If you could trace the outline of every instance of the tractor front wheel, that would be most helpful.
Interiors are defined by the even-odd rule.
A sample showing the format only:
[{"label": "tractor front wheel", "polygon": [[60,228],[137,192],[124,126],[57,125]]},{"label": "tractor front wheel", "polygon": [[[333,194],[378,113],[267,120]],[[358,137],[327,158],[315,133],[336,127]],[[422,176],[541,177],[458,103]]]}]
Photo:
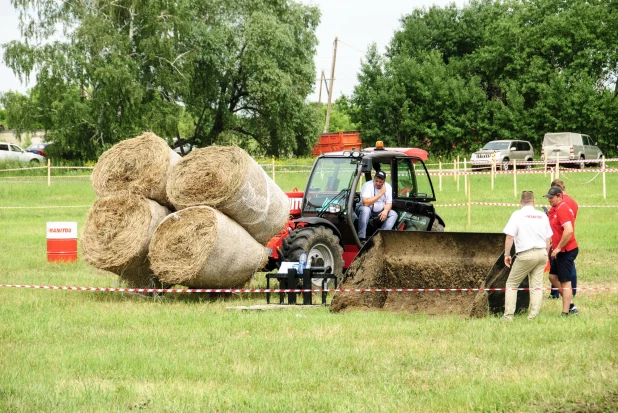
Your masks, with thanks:
[{"label": "tractor front wheel", "polygon": [[[343,272],[343,249],[340,244],[338,239],[331,229],[319,226],[317,227],[303,227],[290,232],[289,236],[283,240],[282,251],[283,257],[285,261],[299,261],[300,254],[304,251],[307,253],[307,263],[312,267],[323,267],[330,266],[333,272],[340,280]],[[321,279],[315,279],[314,284],[321,287]]]}]

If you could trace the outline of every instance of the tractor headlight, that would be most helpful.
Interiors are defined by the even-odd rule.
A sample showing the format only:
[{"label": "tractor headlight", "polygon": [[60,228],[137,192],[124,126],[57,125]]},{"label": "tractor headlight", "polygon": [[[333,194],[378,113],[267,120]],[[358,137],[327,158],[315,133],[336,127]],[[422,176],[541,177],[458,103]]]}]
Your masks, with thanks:
[{"label": "tractor headlight", "polygon": [[361,156],[361,152],[359,151],[355,151],[350,154],[354,157],[359,157]]},{"label": "tractor headlight", "polygon": [[329,212],[332,213],[337,213],[341,212],[341,205],[337,204],[333,204],[329,205]]}]

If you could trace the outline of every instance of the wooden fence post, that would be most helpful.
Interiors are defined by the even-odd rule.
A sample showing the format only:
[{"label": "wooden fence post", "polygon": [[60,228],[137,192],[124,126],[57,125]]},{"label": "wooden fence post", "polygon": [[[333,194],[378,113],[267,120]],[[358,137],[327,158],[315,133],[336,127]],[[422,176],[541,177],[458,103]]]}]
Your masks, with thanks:
[{"label": "wooden fence post", "polygon": [[[555,169],[555,179],[559,179],[559,154],[557,154],[556,164]],[[553,182],[553,179],[552,180]]]},{"label": "wooden fence post", "polygon": [[606,169],[605,158],[603,158],[602,165],[602,184],[603,198],[606,199]]},{"label": "wooden fence post", "polygon": [[544,177],[546,177],[547,171],[548,169],[547,164],[548,166],[547,161],[547,156],[545,156],[544,163]]},{"label": "wooden fence post", "polygon": [[465,157],[464,160],[464,190],[466,195],[468,191],[468,187],[467,170],[467,161]]},{"label": "wooden fence post", "polygon": [[47,177],[48,183],[48,187],[51,186],[51,159],[48,158],[48,163],[47,167],[48,171]]},{"label": "wooden fence post", "polygon": [[455,173],[456,173],[457,189],[457,190],[459,193],[460,185],[459,166],[459,155],[457,155],[457,165]]},{"label": "wooden fence post", "polygon": [[495,160],[493,159],[492,158],[491,171],[491,186],[492,192],[494,189],[494,183],[496,168]]},{"label": "wooden fence post", "polygon": [[456,174],[457,167],[456,160],[454,160],[453,163],[453,171],[454,181],[457,181],[457,172]]},{"label": "wooden fence post", "polygon": [[472,182],[468,181],[468,189],[467,187],[468,201],[467,205],[468,209],[468,220],[467,225],[468,223],[468,229],[471,225],[471,188],[470,190],[471,183]]},{"label": "wooden fence post", "polygon": [[515,158],[513,161],[513,169],[514,187],[514,197],[517,198],[517,166]]},{"label": "wooden fence post", "polygon": [[442,168],[441,157],[439,160],[439,191],[442,191]]}]

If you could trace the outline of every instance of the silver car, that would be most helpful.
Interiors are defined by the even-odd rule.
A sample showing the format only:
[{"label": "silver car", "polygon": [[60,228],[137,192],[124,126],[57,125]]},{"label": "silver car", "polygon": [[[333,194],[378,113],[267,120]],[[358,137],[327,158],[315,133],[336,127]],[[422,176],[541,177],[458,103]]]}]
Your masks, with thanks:
[{"label": "silver car", "polygon": [[603,154],[591,137],[585,134],[566,132],[560,132],[558,133],[546,133],[544,136],[541,155],[541,159],[553,164],[557,162],[572,161],[582,161],[575,165],[582,169],[586,166],[585,165],[593,162],[584,162],[584,160],[597,160],[594,163],[600,164]]},{"label": "silver car", "polygon": [[43,163],[47,162],[46,158],[37,154],[23,150],[22,148],[16,145],[5,142],[0,142],[0,162],[10,162],[31,163],[36,164]]},{"label": "silver car", "polygon": [[[527,141],[519,140],[496,140],[488,143],[480,150],[472,154],[471,159],[471,164],[473,168],[490,167],[493,161],[503,170],[508,170],[512,167],[514,159],[516,162],[534,161],[534,151],[531,144]],[[532,163],[524,166],[527,169],[532,169]]]}]

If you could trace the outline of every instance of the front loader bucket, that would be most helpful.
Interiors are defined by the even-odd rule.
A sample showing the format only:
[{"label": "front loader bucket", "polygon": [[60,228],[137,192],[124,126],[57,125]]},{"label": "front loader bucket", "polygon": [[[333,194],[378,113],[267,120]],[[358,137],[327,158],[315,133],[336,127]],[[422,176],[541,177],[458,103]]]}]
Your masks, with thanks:
[{"label": "front loader bucket", "polygon": [[[505,235],[500,233],[380,231],[366,243],[350,265],[340,286],[341,289],[376,288],[485,288],[500,287],[492,284],[503,282],[504,287],[509,269],[504,266],[501,254],[504,248]],[[340,311],[347,308],[363,307],[431,314],[462,314],[467,316],[482,317],[488,314],[491,294],[480,292],[371,292],[357,293],[343,292],[335,294],[330,307],[332,311]],[[499,308],[499,303],[494,303],[492,309]],[[502,311],[504,304],[504,296],[502,292]]]}]

